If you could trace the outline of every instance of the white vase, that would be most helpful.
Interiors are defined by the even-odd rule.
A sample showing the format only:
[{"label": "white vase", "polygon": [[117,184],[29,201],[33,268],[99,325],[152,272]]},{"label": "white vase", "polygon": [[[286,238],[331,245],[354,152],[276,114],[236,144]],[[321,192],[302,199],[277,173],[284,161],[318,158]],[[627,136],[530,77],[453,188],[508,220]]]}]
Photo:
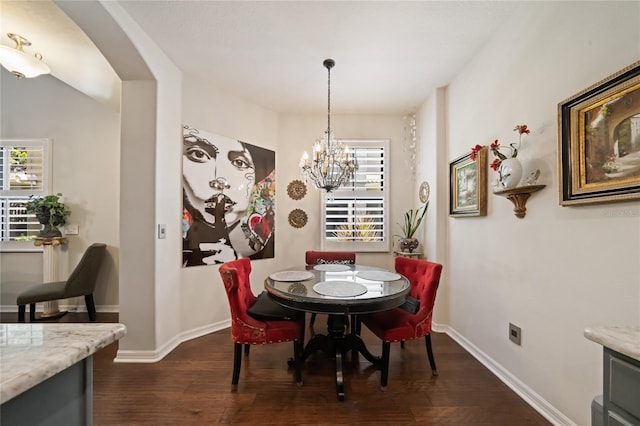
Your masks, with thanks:
[{"label": "white vase", "polygon": [[519,183],[521,179],[522,175],[522,166],[520,162],[517,158],[509,158],[502,161],[497,171],[498,172],[499,190],[501,190],[516,187]]}]

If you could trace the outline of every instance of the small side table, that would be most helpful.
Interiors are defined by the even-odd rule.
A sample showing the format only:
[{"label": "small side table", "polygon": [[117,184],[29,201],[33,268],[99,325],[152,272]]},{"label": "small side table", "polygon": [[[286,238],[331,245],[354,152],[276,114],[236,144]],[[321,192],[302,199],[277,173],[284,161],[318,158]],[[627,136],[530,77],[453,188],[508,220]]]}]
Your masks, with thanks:
[{"label": "small side table", "polygon": [[422,253],[420,252],[408,252],[398,251],[394,250],[393,252],[395,257],[399,257],[397,256],[412,258],[421,259],[422,257]]}]

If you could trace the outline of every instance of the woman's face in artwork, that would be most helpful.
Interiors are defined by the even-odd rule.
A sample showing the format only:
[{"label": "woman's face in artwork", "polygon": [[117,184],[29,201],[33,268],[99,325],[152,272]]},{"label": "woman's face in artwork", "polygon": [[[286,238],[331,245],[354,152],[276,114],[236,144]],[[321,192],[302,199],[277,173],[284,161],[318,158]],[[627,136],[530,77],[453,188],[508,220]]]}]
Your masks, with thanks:
[{"label": "woman's face in artwork", "polygon": [[187,194],[193,206],[200,209],[209,199],[224,199],[225,205],[225,219],[228,227],[236,222],[244,213],[248,206],[251,192],[255,182],[255,167],[253,159],[250,153],[243,144],[236,140],[216,136],[212,141],[198,135],[185,134],[183,138],[183,177]]}]

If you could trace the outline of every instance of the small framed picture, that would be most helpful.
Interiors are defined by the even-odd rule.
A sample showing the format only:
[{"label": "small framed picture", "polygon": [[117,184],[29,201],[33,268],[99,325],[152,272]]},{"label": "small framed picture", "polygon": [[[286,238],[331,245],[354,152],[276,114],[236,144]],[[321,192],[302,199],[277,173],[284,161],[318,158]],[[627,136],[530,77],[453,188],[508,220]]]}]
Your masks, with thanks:
[{"label": "small framed picture", "polygon": [[562,102],[558,106],[559,152],[559,202],[563,206],[634,200],[640,199],[640,60]]},{"label": "small framed picture", "polygon": [[455,217],[480,216],[486,216],[487,206],[487,149],[485,148],[478,152],[475,159],[471,158],[472,154],[468,153],[452,161],[449,166],[450,172],[450,182],[449,215]]}]

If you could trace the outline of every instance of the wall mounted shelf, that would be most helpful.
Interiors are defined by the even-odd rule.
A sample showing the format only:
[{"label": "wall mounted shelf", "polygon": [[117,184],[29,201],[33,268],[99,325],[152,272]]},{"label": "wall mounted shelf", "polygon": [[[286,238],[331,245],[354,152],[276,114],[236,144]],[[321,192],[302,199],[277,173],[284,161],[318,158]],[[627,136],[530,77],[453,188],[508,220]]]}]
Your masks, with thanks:
[{"label": "wall mounted shelf", "polygon": [[524,218],[526,213],[526,203],[531,194],[539,191],[547,185],[528,185],[526,186],[521,186],[498,191],[493,191],[495,195],[503,196],[512,201],[514,205],[514,213],[517,218]]}]

